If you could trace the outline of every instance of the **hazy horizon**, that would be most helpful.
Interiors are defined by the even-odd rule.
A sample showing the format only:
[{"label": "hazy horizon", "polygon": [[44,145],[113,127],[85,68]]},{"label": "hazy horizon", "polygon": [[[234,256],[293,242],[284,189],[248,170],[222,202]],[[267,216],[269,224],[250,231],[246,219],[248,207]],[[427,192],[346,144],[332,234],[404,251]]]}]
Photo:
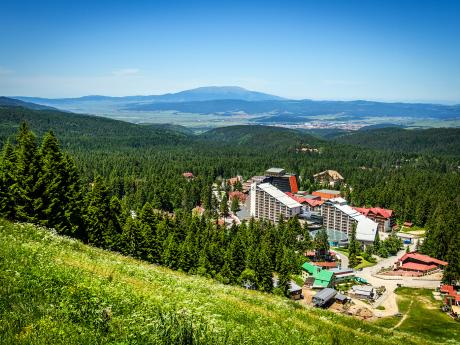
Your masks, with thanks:
[{"label": "hazy horizon", "polygon": [[57,98],[79,97],[89,95],[120,96],[165,94],[206,86],[237,86],[291,99],[336,100],[358,100],[452,104],[460,104],[460,4],[453,1],[365,1],[342,1],[228,2],[197,1],[193,3],[160,1],[150,2],[89,1],[67,2],[18,0],[2,2],[3,9],[0,15],[0,28],[4,34],[0,37],[0,95]]}]

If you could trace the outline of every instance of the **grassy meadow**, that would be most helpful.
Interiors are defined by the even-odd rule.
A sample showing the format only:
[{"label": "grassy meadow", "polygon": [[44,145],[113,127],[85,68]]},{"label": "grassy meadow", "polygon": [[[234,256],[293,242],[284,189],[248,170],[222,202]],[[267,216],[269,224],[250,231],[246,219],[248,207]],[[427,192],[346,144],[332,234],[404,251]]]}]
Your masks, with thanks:
[{"label": "grassy meadow", "polygon": [[424,338],[431,339],[439,344],[460,344],[460,322],[454,320],[446,314],[440,311],[441,301],[436,301],[433,297],[432,290],[426,289],[414,289],[401,287],[396,290],[398,307],[403,317],[392,317],[381,319],[374,323],[380,326],[405,332],[412,334],[417,334]]},{"label": "grassy meadow", "polygon": [[184,274],[85,245],[75,240],[58,236],[49,230],[26,224],[13,224],[0,219],[0,344],[244,344],[438,344],[436,335],[431,342],[428,335],[415,332],[409,334],[327,311],[305,307],[281,297],[220,284],[210,279]]}]

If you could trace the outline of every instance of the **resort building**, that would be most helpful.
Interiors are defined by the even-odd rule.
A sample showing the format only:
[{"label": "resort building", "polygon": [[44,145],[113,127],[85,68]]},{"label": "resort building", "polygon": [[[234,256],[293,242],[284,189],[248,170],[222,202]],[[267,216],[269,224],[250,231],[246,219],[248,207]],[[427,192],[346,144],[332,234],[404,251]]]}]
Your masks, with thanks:
[{"label": "resort building", "polygon": [[432,257],[415,252],[410,252],[402,256],[395,264],[395,271],[407,271],[416,273],[418,275],[424,275],[432,273],[436,271],[444,268],[448,263],[444,261],[433,258]]},{"label": "resort building", "polygon": [[281,215],[286,219],[287,219],[300,214],[301,210],[301,205],[296,201],[288,196],[283,192],[271,184],[269,183],[253,183],[251,187],[250,196],[250,213],[254,218],[270,220],[277,223]]},{"label": "resort building", "polygon": [[365,216],[348,205],[346,200],[339,197],[327,201],[322,205],[323,226],[325,229],[342,235],[342,239],[337,239],[337,242],[346,242],[350,235],[353,227],[356,225],[356,239],[364,245],[371,244],[374,242],[377,232],[378,224]]},{"label": "resort building", "polygon": [[326,170],[321,172],[314,175],[313,176],[314,180],[316,183],[325,184],[330,185],[328,186],[334,187],[338,184],[344,181],[344,179],[342,175],[338,172],[334,170]]},{"label": "resort building", "polygon": [[394,213],[393,210],[376,207],[372,208],[362,208],[354,207],[354,209],[370,219],[378,223],[378,230],[382,232],[386,232],[391,231],[395,223]]},{"label": "resort building", "polygon": [[336,198],[341,196],[341,192],[339,191],[326,189],[322,189],[313,192],[312,195],[315,196],[319,197],[324,201],[331,199]]},{"label": "resort building", "polygon": [[265,173],[267,180],[264,182],[268,182],[283,192],[287,192],[296,193],[298,192],[297,178],[295,174],[290,174],[286,173],[284,169],[280,168],[269,168]]}]

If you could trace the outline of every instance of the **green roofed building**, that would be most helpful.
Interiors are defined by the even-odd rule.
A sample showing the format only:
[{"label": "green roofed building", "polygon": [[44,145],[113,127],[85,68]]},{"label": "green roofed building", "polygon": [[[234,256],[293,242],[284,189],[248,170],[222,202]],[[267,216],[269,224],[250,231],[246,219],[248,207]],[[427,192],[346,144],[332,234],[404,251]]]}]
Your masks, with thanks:
[{"label": "green roofed building", "polygon": [[308,282],[306,283],[310,285],[314,288],[321,288],[330,287],[332,284],[334,276],[333,272],[328,270],[324,270],[316,266],[309,262],[305,262],[302,266],[302,277]]},{"label": "green roofed building", "polygon": [[315,279],[312,287],[315,288],[325,288],[331,286],[334,274],[333,272],[326,270],[321,270],[315,275]]}]

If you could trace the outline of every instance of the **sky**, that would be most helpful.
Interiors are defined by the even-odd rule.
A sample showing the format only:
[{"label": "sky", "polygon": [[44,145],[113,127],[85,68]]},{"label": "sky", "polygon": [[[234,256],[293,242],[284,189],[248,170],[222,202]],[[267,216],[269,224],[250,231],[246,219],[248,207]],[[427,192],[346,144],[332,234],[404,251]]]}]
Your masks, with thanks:
[{"label": "sky", "polygon": [[98,94],[111,96],[159,94],[210,85],[233,85],[295,99],[316,99],[343,100],[360,99],[390,101],[460,103],[460,1],[387,0],[383,1],[362,0],[272,1],[85,1],[48,1],[0,0],[0,95],[8,96],[73,97]]}]

